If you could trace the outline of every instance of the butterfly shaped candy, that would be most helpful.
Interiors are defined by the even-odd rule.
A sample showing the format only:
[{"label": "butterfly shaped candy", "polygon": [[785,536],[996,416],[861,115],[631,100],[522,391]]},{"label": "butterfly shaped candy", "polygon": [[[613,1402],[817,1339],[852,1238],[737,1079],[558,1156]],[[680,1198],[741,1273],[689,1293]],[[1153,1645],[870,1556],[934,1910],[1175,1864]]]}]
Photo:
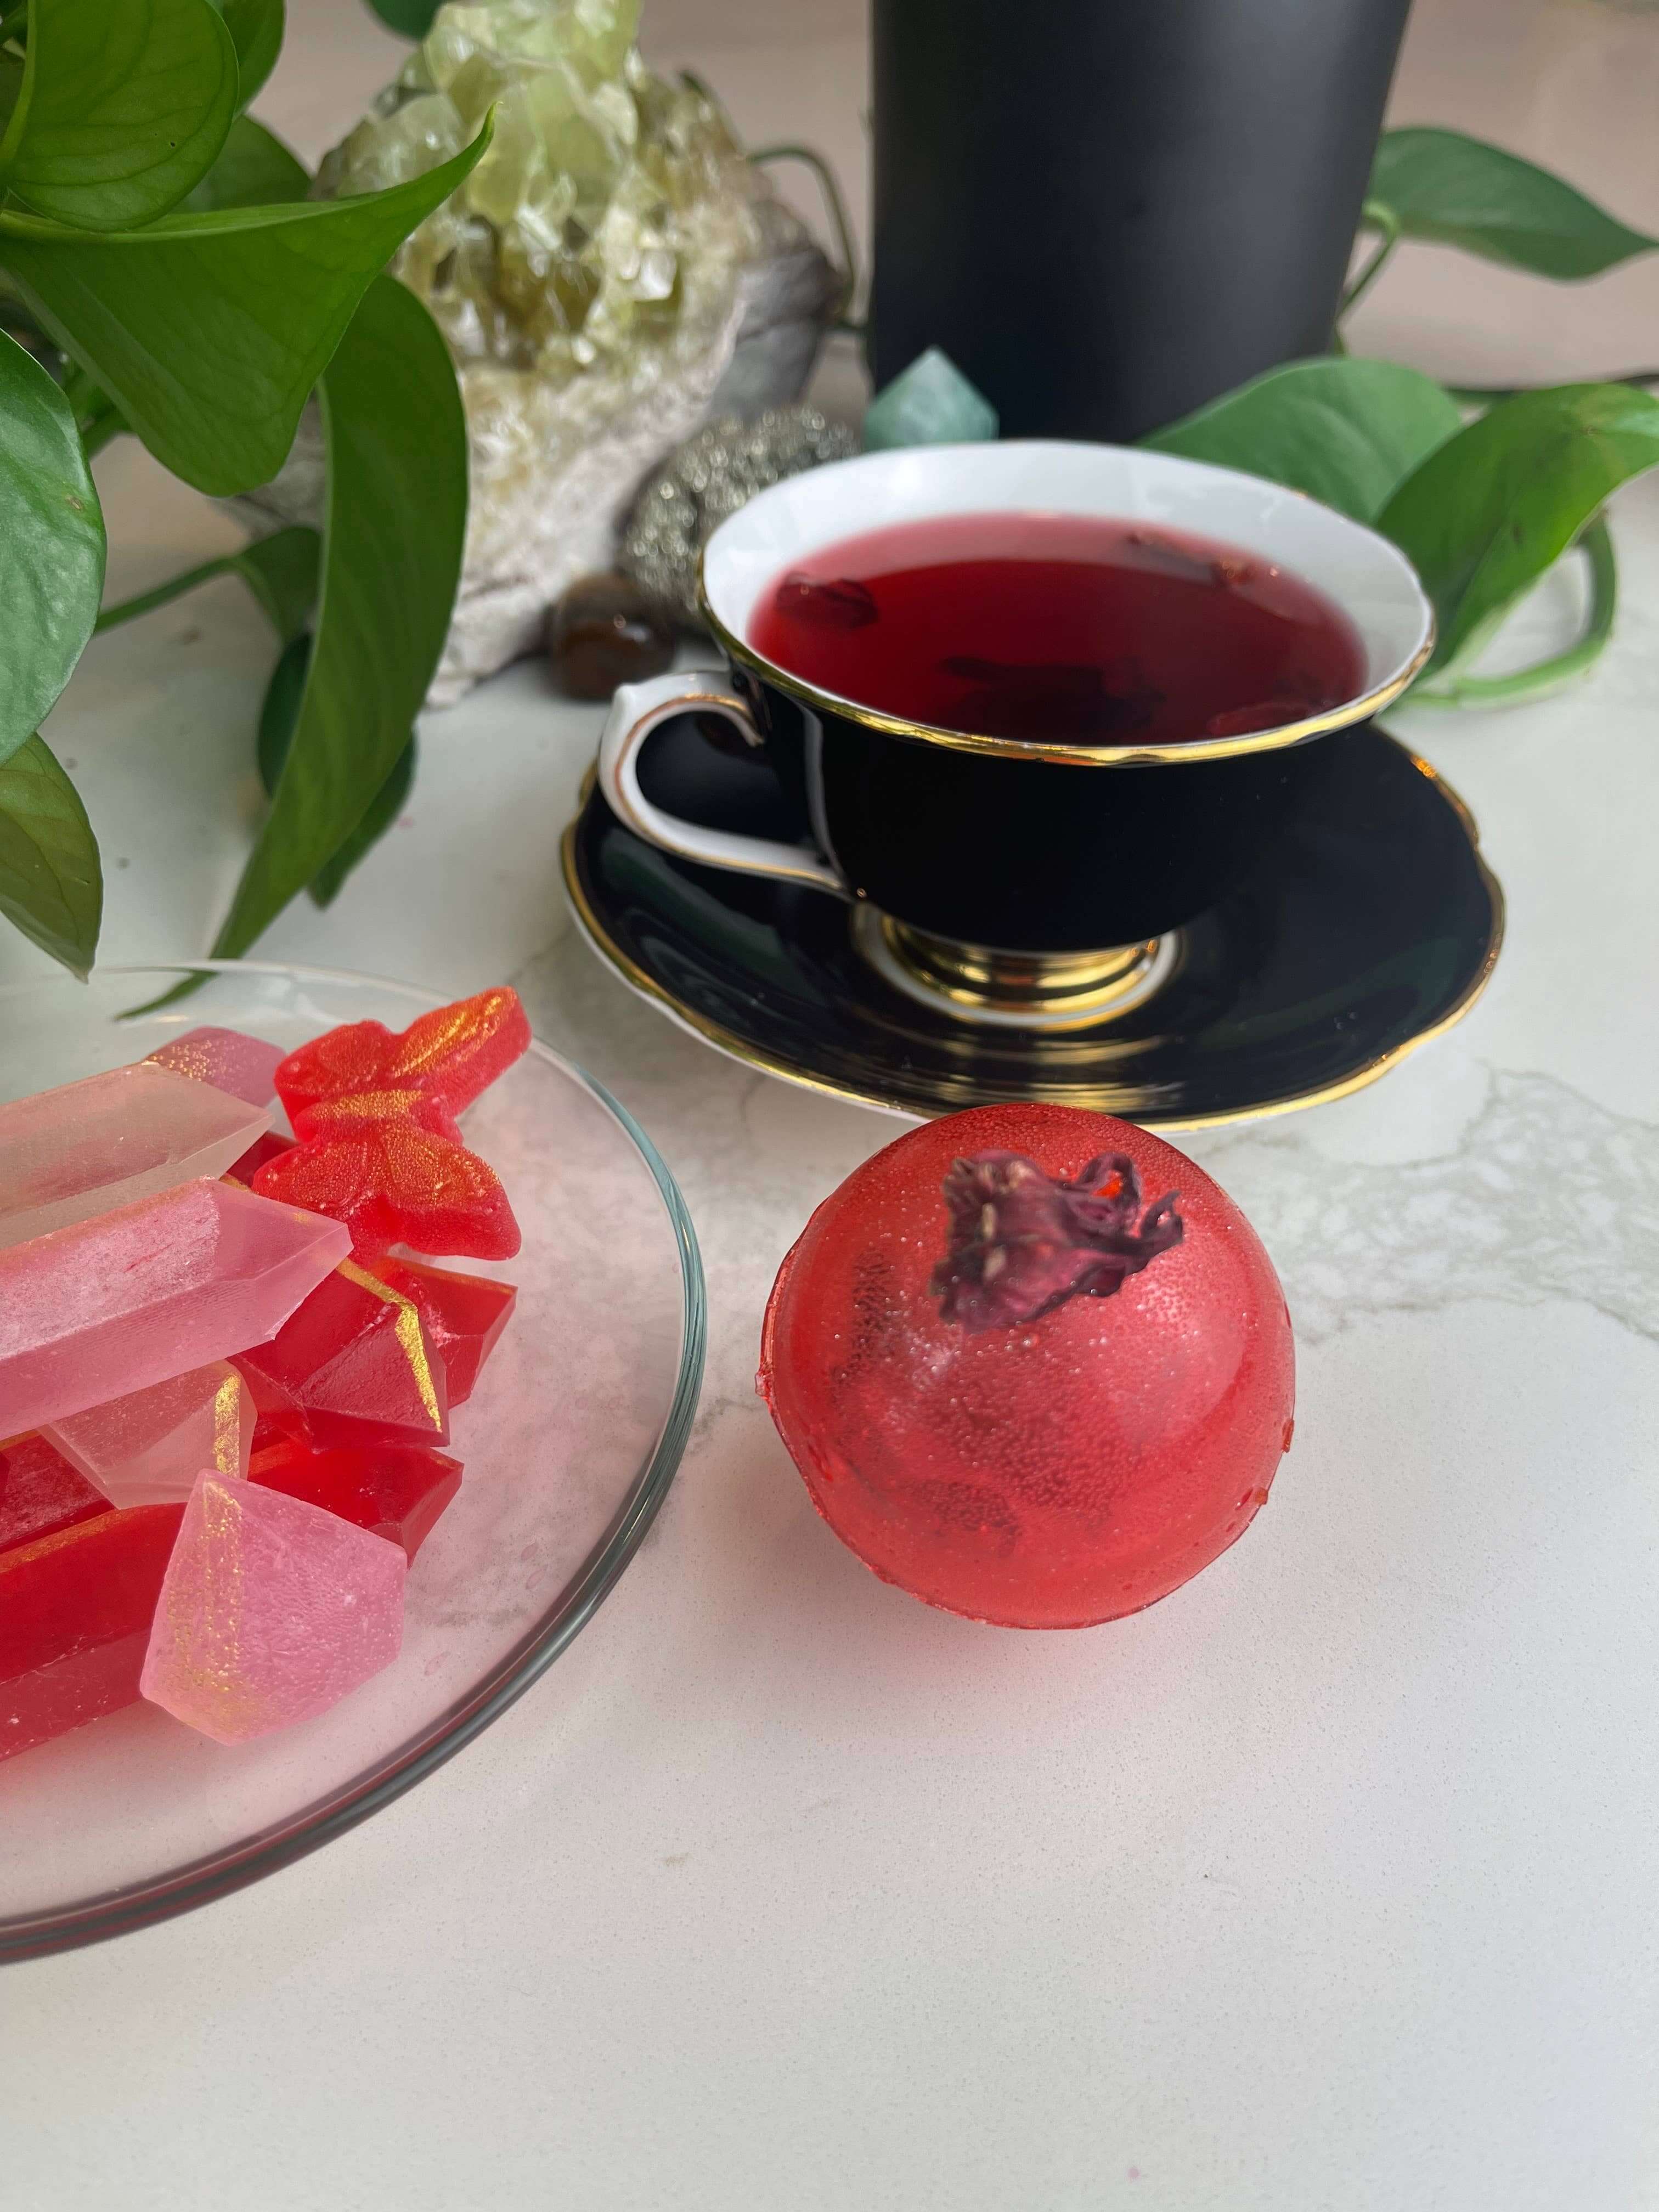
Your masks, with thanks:
[{"label": "butterfly shaped candy", "polygon": [[440,1097],[426,1092],[381,1088],[321,1101],[293,1115],[295,1146],[264,1163],[251,1186],[258,1194],[331,1217],[349,1227],[356,1253],[368,1257],[400,1243],[425,1254],[505,1260],[520,1250],[521,1235],[500,1180],[488,1164],[464,1145],[452,1114]]},{"label": "butterfly shaped candy", "polygon": [[276,1086],[298,1133],[298,1117],[313,1107],[352,1096],[392,1091],[417,1092],[457,1116],[526,1050],[532,1038],[528,1021],[515,991],[499,986],[422,1016],[399,1034],[373,1020],[345,1024],[326,1032],[288,1056],[276,1070]]}]

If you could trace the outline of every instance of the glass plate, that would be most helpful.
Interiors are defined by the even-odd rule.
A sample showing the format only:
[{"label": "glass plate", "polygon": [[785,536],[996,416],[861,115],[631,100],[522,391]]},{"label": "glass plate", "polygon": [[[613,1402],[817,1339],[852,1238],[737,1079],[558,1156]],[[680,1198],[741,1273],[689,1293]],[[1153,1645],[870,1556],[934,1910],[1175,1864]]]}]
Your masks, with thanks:
[{"label": "glass plate", "polygon": [[[469,1139],[501,1176],[524,1233],[523,1252],[505,1266],[460,1263],[518,1285],[517,1310],[471,1400],[453,1415],[452,1449],[467,1468],[461,1489],[410,1569],[401,1658],[318,1720],[234,1748],[213,1744],[143,1702],[0,1764],[0,1960],[73,1947],[185,1911],[245,1885],[329,1841],[408,1790],[478,1733],[544,1672],[590,1619],[638,1547],[681,1459],[702,1379],[705,1336],[705,1289],[693,1227],[671,1174],[628,1114],[580,1070],[538,1042],[463,1118]],[[333,1024],[371,1018],[398,1029],[439,1000],[418,989],[345,974],[248,963],[203,963],[99,970],[88,988],[65,979],[0,990],[0,1098],[9,1099],[122,1064],[200,1024],[239,1028],[290,1048]],[[120,1013],[198,971],[210,980],[173,1008],[123,1023]]]}]

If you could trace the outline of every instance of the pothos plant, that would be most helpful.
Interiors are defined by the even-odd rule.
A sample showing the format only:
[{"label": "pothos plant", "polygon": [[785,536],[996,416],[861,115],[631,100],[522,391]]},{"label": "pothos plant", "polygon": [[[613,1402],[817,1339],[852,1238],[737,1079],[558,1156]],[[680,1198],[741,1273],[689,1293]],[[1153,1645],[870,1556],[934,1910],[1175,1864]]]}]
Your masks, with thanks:
[{"label": "pothos plant", "polygon": [[[1145,441],[1165,451],[1231,465],[1292,485],[1381,530],[1412,558],[1436,607],[1437,641],[1411,698],[1463,705],[1500,704],[1542,696],[1589,668],[1612,634],[1617,570],[1602,505],[1619,484],[1659,463],[1659,402],[1641,387],[1659,381],[1659,370],[1637,370],[1612,381],[1504,391],[1450,387],[1402,365],[1350,356],[1339,352],[1269,372]],[[1417,239],[1455,246],[1557,282],[1585,279],[1659,247],[1659,240],[1626,227],[1559,178],[1498,148],[1449,131],[1412,127],[1383,135],[1362,222],[1376,242],[1347,289],[1345,314],[1364,295],[1403,240]],[[1588,621],[1574,645],[1531,667],[1499,676],[1474,672],[1470,665],[1516,600],[1575,544],[1588,556],[1591,586]]]},{"label": "pothos plant", "polygon": [[[422,306],[382,270],[399,243],[461,180],[484,149],[489,129],[453,160],[390,190],[331,202],[307,200],[307,173],[285,147],[241,111],[270,72],[283,39],[283,0],[0,0],[0,595],[8,614],[0,648],[0,913],[65,966],[83,975],[94,960],[102,903],[98,843],[79,796],[38,730],[94,631],[131,618],[223,570],[240,574],[266,611],[283,651],[261,733],[271,805],[212,949],[236,957],[302,889],[326,900],[395,811],[412,764],[413,723],[443,643],[459,573],[466,507],[465,426],[449,353]],[[210,495],[246,492],[276,472],[314,392],[325,428],[327,475],[323,530],[289,529],[100,614],[106,531],[88,463],[110,437],[130,431],[175,476]]]}]

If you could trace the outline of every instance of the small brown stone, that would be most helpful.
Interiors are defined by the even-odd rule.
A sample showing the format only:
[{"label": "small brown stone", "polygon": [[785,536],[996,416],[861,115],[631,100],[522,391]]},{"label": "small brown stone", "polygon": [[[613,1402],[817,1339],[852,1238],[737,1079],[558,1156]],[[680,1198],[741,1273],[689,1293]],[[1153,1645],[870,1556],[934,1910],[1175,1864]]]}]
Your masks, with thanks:
[{"label": "small brown stone", "polygon": [[672,665],[677,636],[671,619],[629,577],[610,571],[578,579],[548,615],[547,650],[554,679],[568,696],[586,700],[607,700],[618,684],[660,674]]}]

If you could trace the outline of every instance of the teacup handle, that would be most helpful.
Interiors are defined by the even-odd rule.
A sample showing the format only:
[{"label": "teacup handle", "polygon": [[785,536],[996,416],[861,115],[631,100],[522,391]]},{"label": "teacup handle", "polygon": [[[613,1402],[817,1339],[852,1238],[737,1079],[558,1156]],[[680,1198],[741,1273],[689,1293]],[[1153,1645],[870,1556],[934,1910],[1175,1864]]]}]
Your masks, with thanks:
[{"label": "teacup handle", "polygon": [[621,821],[639,837],[677,856],[698,863],[804,884],[845,898],[849,895],[841,878],[815,848],[702,827],[663,811],[644,797],[638,777],[638,753],[648,737],[663,722],[688,712],[715,713],[732,722],[751,748],[764,743],[746,701],[706,672],[685,671],[617,688],[599,747],[597,775],[605,797]]}]

